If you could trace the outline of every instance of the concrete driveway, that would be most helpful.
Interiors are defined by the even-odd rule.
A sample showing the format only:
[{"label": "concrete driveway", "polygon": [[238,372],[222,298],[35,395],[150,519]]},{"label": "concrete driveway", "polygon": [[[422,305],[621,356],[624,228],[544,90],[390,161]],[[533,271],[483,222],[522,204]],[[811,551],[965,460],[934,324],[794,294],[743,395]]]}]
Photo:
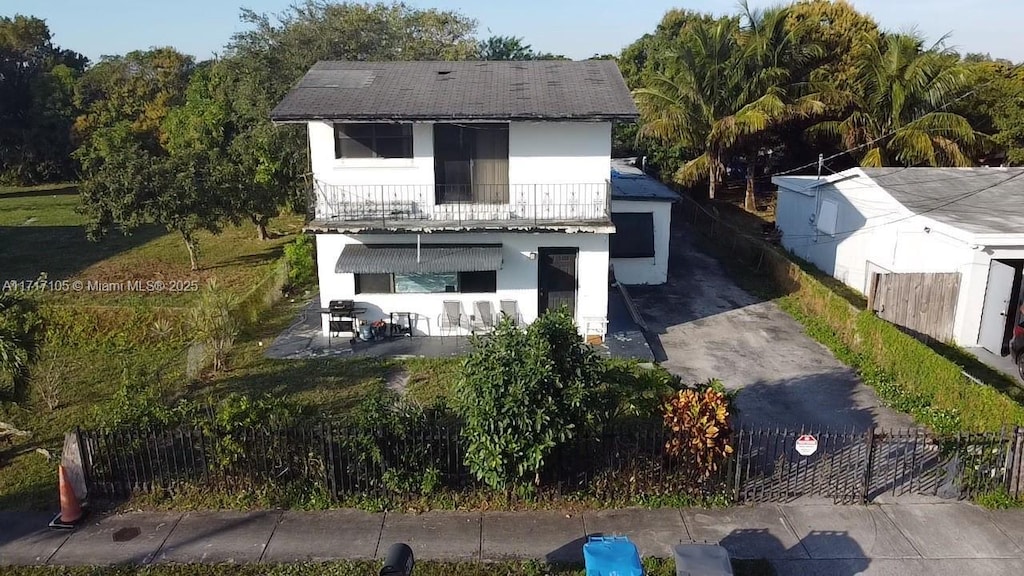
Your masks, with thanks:
[{"label": "concrete driveway", "polygon": [[691,383],[718,377],[728,388],[741,390],[736,400],[741,423],[794,427],[831,428],[907,427],[913,424],[910,417],[883,407],[873,390],[859,381],[854,371],[837,361],[829,350],[806,335],[802,326],[772,302],[761,301],[738,287],[716,260],[696,247],[690,228],[684,226],[673,229],[668,283],[662,286],[630,288],[631,295],[647,321],[652,347],[664,367]]}]

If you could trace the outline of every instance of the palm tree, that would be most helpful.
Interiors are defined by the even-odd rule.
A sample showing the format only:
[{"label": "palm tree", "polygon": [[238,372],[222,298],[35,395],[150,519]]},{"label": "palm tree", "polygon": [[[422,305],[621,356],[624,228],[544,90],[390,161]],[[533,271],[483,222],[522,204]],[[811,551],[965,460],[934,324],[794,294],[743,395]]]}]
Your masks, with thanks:
[{"label": "palm tree", "polygon": [[[822,55],[821,48],[806,41],[802,26],[786,28],[788,8],[774,8],[762,11],[746,10],[745,23],[733,18],[692,22],[680,32],[677,45],[663,54],[659,72],[652,75],[644,87],[634,91],[641,117],[639,136],[652,138],[668,145],[680,145],[699,154],[680,168],[673,177],[680,184],[691,185],[706,177],[709,182],[709,197],[713,199],[723,175],[726,156],[739,150],[756,151],[766,131],[792,118],[822,111],[824,107],[803,81],[812,61]],[[753,206],[753,169],[748,169],[748,208]],[[747,153],[749,163],[757,156]]]},{"label": "palm tree", "polygon": [[36,358],[40,343],[40,324],[31,301],[26,297],[16,292],[0,292],[0,393],[5,388],[16,397],[20,395],[27,380],[30,365]]},{"label": "palm tree", "polygon": [[914,35],[898,34],[876,39],[865,35],[862,40],[868,48],[854,79],[855,92],[850,97],[852,110],[845,119],[822,122],[810,129],[812,137],[823,138],[840,144],[847,150],[854,151],[861,166],[876,167],[895,165],[968,166],[972,163],[964,149],[975,145],[981,136],[972,127],[966,118],[954,113],[945,111],[944,107],[972,83],[972,73],[951,52],[940,47],[940,42],[925,50],[922,39]]}]

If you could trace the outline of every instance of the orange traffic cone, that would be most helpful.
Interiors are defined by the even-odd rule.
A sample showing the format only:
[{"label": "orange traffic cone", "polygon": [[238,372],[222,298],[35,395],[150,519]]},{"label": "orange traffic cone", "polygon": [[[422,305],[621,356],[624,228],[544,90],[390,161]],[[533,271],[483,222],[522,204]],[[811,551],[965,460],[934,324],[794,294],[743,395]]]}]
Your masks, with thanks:
[{"label": "orange traffic cone", "polygon": [[84,518],[85,513],[63,466],[59,465],[58,473],[59,479],[59,494],[61,511],[54,518],[49,525],[50,528],[61,529],[73,529]]}]

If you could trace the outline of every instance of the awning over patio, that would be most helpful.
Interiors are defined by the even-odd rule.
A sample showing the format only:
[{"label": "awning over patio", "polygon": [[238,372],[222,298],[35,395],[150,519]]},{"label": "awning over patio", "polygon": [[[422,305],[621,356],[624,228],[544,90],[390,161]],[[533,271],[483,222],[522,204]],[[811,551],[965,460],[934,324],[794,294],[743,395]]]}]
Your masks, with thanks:
[{"label": "awning over patio", "polygon": [[335,267],[336,273],[438,273],[492,271],[500,269],[502,262],[502,245],[422,245],[418,248],[414,245],[372,245],[350,244],[344,247]]}]

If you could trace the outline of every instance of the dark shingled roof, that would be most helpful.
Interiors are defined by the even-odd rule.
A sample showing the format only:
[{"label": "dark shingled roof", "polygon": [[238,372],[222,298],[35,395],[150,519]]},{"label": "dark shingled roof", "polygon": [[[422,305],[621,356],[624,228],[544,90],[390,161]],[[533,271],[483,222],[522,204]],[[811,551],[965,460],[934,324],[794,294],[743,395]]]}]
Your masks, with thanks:
[{"label": "dark shingled roof", "polygon": [[910,210],[971,233],[985,234],[1000,233],[1024,233],[1024,218],[1020,214],[1019,208],[1024,200],[1024,168],[937,168],[916,167],[912,168],[863,168],[864,173]]},{"label": "dark shingled roof", "polygon": [[633,120],[639,115],[615,61],[593,60],[589,61],[460,61],[367,62],[323,61],[316,63],[271,113],[271,119],[279,121],[328,120],[590,120]]},{"label": "dark shingled roof", "polygon": [[372,245],[350,244],[344,246],[335,267],[335,273],[442,273],[484,271],[494,271],[500,269],[502,260],[502,245],[421,245],[418,260],[416,245]]}]

